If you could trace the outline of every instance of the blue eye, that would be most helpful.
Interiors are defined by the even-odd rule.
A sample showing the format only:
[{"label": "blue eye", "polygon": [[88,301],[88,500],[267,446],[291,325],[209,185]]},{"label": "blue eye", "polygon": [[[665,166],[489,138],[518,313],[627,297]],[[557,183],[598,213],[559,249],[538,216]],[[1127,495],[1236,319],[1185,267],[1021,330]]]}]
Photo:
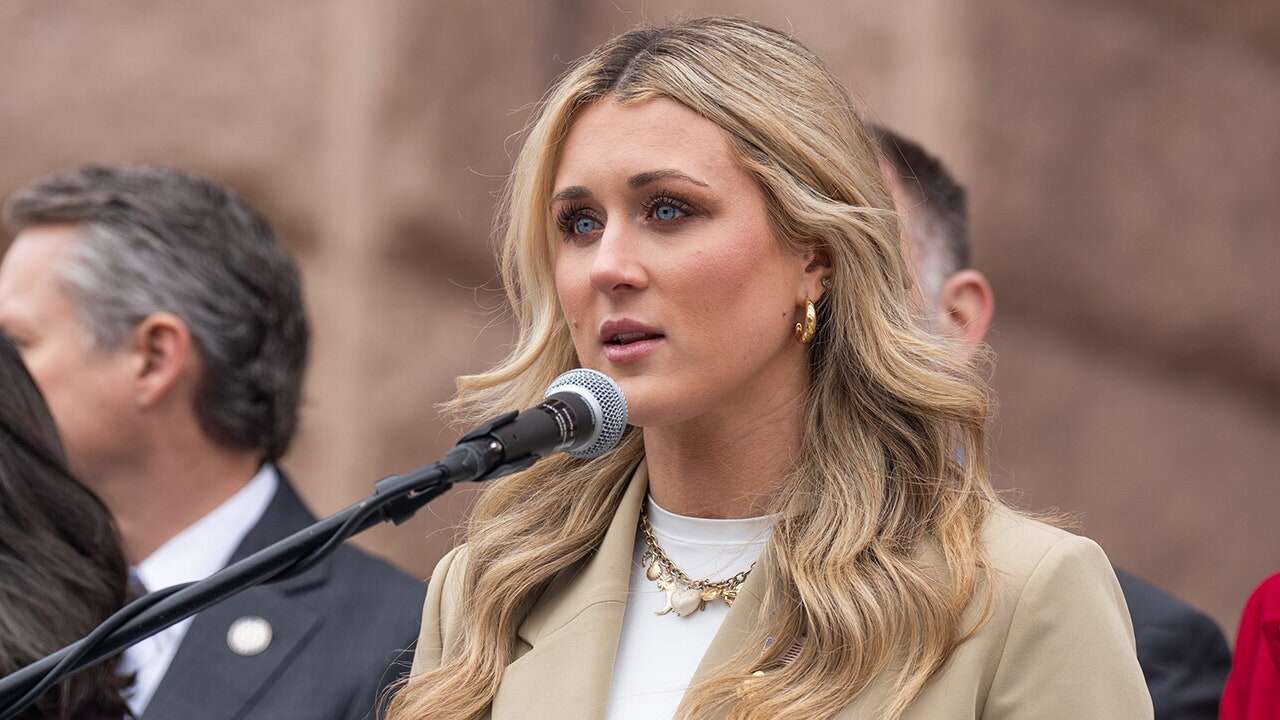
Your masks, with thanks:
[{"label": "blue eye", "polygon": [[647,219],[673,229],[681,224],[686,219],[700,214],[695,206],[680,198],[664,192],[660,192],[644,203],[645,214]]},{"label": "blue eye", "polygon": [[573,222],[573,232],[579,234],[588,234],[596,230],[598,225],[597,221],[592,218],[585,216],[581,216]]},{"label": "blue eye", "polygon": [[659,220],[664,221],[668,221],[677,219],[682,211],[673,205],[669,204],[662,204],[657,207],[654,212],[654,217]]}]

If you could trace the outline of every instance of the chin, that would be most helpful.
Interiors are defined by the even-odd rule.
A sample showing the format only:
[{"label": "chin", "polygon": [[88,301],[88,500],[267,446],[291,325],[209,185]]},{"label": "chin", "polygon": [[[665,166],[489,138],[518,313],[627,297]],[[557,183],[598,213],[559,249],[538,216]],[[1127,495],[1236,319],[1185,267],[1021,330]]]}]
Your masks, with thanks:
[{"label": "chin", "polygon": [[671,375],[634,375],[614,378],[621,389],[628,405],[628,424],[637,427],[654,427],[674,424],[698,414],[693,399],[697,395],[688,391],[687,383],[682,383],[679,378]]}]

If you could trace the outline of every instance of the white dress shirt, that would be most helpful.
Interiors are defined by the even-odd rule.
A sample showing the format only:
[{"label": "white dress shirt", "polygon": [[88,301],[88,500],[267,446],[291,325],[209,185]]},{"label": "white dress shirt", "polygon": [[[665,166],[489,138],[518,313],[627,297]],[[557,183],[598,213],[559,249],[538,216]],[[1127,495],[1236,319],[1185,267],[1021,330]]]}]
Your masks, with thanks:
[{"label": "white dress shirt", "polygon": [[[163,544],[131,571],[149,592],[173,585],[202,579],[224,567],[249,531],[261,518],[277,490],[279,480],[275,467],[267,463],[243,488],[216,508]],[[172,661],[193,619],[188,618],[126,649],[119,667],[120,674],[135,673],[135,680],[126,697],[134,717],[141,717]]]},{"label": "white dress shirt", "polygon": [[[642,534],[637,533],[629,593],[615,663],[606,716],[609,720],[649,720],[672,717],[700,662],[730,608],[721,600],[709,602],[703,609],[683,618],[672,612],[661,616],[654,614],[666,605],[666,594],[646,577],[641,559],[646,547]],[[740,519],[704,519],[673,514],[646,498],[651,529],[659,545],[673,563],[691,578],[722,580],[750,567],[766,546],[777,515]]]}]

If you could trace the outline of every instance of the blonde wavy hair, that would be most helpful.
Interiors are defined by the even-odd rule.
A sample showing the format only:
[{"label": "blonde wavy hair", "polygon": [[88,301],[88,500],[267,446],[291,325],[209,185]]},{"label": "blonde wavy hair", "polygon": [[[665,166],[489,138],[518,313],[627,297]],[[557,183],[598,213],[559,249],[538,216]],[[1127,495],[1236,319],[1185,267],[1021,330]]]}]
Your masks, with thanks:
[{"label": "blonde wavy hair", "polygon": [[[776,505],[780,518],[766,552],[777,578],[764,597],[756,635],[719,674],[688,691],[677,717],[698,719],[720,711],[732,718],[829,717],[844,708],[881,674],[890,673],[891,691],[881,716],[897,718],[976,625],[966,628],[965,612],[990,583],[979,534],[983,520],[997,502],[987,479],[983,445],[989,398],[981,377],[921,328],[906,294],[910,281],[890,197],[879,169],[875,146],[846,92],[813,54],[786,35],[743,19],[708,18],[622,33],[576,63],[550,90],[530,128],[507,187],[500,269],[519,333],[511,355],[491,372],[461,378],[451,409],[466,422],[536,403],[552,378],[578,364],[554,288],[553,265],[558,237],[548,207],[561,142],[581,108],[606,98],[626,104],[667,97],[723,128],[738,162],[761,188],[775,238],[796,250],[818,249],[830,259],[832,284],[819,303],[819,331],[811,347],[810,384],[802,446]],[[411,678],[392,699],[389,718],[469,719],[484,715],[514,654],[516,629],[553,576],[582,562],[600,544],[620,502],[630,469],[644,456],[641,432],[631,429],[616,450],[590,462],[560,456],[490,485],[469,517],[460,633],[439,669]],[[800,656],[784,665],[779,656],[798,643]],[[745,684],[762,667],[774,670]],[[761,656],[766,636],[776,639]]]}]

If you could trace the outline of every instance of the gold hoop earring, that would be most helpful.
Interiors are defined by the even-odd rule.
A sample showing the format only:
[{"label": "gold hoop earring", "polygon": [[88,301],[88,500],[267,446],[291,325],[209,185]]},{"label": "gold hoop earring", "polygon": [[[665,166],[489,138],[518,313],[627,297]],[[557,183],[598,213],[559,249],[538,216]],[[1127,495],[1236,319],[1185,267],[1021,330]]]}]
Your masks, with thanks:
[{"label": "gold hoop earring", "polygon": [[809,344],[813,339],[816,333],[817,325],[816,309],[812,300],[806,299],[805,310],[805,316],[803,322],[797,322],[795,326],[795,333],[797,340],[803,344]]}]

